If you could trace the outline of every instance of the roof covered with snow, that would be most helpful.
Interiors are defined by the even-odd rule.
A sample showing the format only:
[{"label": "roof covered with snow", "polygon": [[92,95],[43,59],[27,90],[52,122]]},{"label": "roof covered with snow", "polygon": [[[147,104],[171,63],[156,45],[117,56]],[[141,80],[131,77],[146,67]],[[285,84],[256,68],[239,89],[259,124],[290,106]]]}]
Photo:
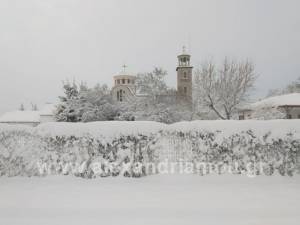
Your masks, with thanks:
[{"label": "roof covered with snow", "polygon": [[40,122],[40,115],[38,111],[11,111],[13,112],[8,112],[4,114],[4,115],[0,117],[0,122],[6,122],[6,123],[10,122],[27,123],[36,123]]},{"label": "roof covered with snow", "polygon": [[247,107],[246,108],[254,110],[255,109],[264,108],[268,108],[284,106],[299,106],[300,108],[300,93],[292,93],[294,94],[289,94],[272,97],[261,100],[255,103],[251,104]]},{"label": "roof covered with snow", "polygon": [[44,106],[41,110],[37,111],[28,110],[22,111],[19,110],[8,112],[0,116],[0,123],[39,123],[40,121],[40,116],[53,116],[55,112],[56,108],[56,106],[57,105],[48,103],[44,105]]}]

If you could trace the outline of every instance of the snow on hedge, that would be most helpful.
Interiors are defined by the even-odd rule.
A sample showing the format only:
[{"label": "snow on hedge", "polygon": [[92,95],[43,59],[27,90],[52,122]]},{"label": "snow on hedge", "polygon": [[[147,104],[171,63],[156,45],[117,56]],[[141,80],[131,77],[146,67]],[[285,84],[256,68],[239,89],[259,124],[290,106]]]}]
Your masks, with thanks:
[{"label": "snow on hedge", "polygon": [[12,125],[0,124],[0,131],[23,130],[41,136],[74,136],[79,137],[89,135],[95,137],[100,137],[110,139],[116,138],[122,136],[136,135],[141,134],[145,135],[156,134],[160,132],[181,132],[185,133],[194,132],[212,132],[219,133],[222,137],[226,137],[251,130],[260,137],[268,133],[276,139],[288,134],[293,134],[296,139],[300,139],[300,120],[271,120],[267,121],[255,120],[246,120],[242,121],[232,120],[231,121],[225,120],[216,120],[214,121],[201,121],[181,122],[168,125],[161,123],[149,121],[107,121],[84,123],[76,123],[56,122],[44,123],[34,128],[23,125]]},{"label": "snow on hedge", "polygon": [[100,121],[102,122],[79,123],[55,122],[49,123],[45,123],[38,126],[34,130],[36,134],[43,136],[74,136],[79,137],[89,135],[96,138],[98,137],[109,139],[113,139],[122,136],[128,136],[141,134],[146,135],[155,134],[164,129],[166,125],[158,122],[142,121],[136,122],[138,121]]},{"label": "snow on hedge", "polygon": [[[23,126],[5,125],[0,125],[0,175],[14,176],[18,175],[31,176],[38,176],[42,173],[36,164],[47,164],[51,174],[71,174],[82,177],[90,178],[99,176],[103,177],[121,175],[138,177],[152,173],[145,171],[145,165],[151,163],[156,165],[165,160],[191,162],[195,168],[198,162],[203,162],[221,166],[230,166],[239,164],[234,173],[242,173],[248,169],[247,164],[263,162],[266,174],[271,175],[276,171],[283,175],[293,175],[299,168],[300,144],[300,120],[278,120],[274,121],[202,121],[184,122],[168,125],[155,122],[118,122],[66,123],[48,123],[42,124],[35,128],[31,128]],[[65,164],[80,165],[84,164],[83,169],[66,168]],[[97,175],[93,169],[93,164],[99,162],[101,166]],[[121,172],[124,167],[128,168],[125,174]],[[203,175],[203,170],[194,171]],[[261,172],[255,169],[255,173],[261,174]]]},{"label": "snow on hedge", "polygon": [[244,121],[236,120],[217,120],[215,121],[203,121],[181,122],[177,123],[167,126],[164,130],[167,132],[182,132],[186,133],[193,132],[209,132],[218,133],[222,137],[228,137],[234,134],[238,134],[244,132],[250,131],[250,130],[258,136],[262,136],[270,133],[270,137],[277,138],[283,137],[288,134],[293,134],[296,139],[300,139],[300,120],[271,120],[267,121],[255,120],[242,120]]}]

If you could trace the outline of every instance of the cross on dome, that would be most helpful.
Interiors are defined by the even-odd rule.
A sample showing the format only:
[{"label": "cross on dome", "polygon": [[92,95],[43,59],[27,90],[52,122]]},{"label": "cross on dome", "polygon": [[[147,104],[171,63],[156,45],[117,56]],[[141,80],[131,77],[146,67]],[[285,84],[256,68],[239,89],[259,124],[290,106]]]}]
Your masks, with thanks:
[{"label": "cross on dome", "polygon": [[125,75],[126,71],[127,65],[125,64],[121,67],[123,67],[123,72]]}]

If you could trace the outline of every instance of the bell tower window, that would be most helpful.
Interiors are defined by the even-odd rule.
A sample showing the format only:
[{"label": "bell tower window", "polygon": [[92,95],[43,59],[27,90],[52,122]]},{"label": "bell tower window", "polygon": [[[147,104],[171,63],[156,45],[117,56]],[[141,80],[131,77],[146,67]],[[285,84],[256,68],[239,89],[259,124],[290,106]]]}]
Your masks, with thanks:
[{"label": "bell tower window", "polygon": [[185,71],[183,74],[183,78],[186,79],[187,79],[187,73]]}]

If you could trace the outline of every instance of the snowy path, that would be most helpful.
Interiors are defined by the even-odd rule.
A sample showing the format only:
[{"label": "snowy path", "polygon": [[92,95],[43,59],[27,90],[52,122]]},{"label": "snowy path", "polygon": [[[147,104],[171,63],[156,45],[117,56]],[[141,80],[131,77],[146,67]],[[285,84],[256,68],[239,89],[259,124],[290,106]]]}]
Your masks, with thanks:
[{"label": "snowy path", "polygon": [[139,179],[111,178],[105,179],[87,180],[69,177],[27,178],[0,178],[0,224],[7,225],[23,224],[34,225],[78,224],[85,225],[91,224],[142,225],[175,224],[232,225],[300,225],[300,176],[292,178],[286,177],[260,177],[252,179],[239,176],[209,176],[205,177],[191,176],[175,176],[155,176]]}]

